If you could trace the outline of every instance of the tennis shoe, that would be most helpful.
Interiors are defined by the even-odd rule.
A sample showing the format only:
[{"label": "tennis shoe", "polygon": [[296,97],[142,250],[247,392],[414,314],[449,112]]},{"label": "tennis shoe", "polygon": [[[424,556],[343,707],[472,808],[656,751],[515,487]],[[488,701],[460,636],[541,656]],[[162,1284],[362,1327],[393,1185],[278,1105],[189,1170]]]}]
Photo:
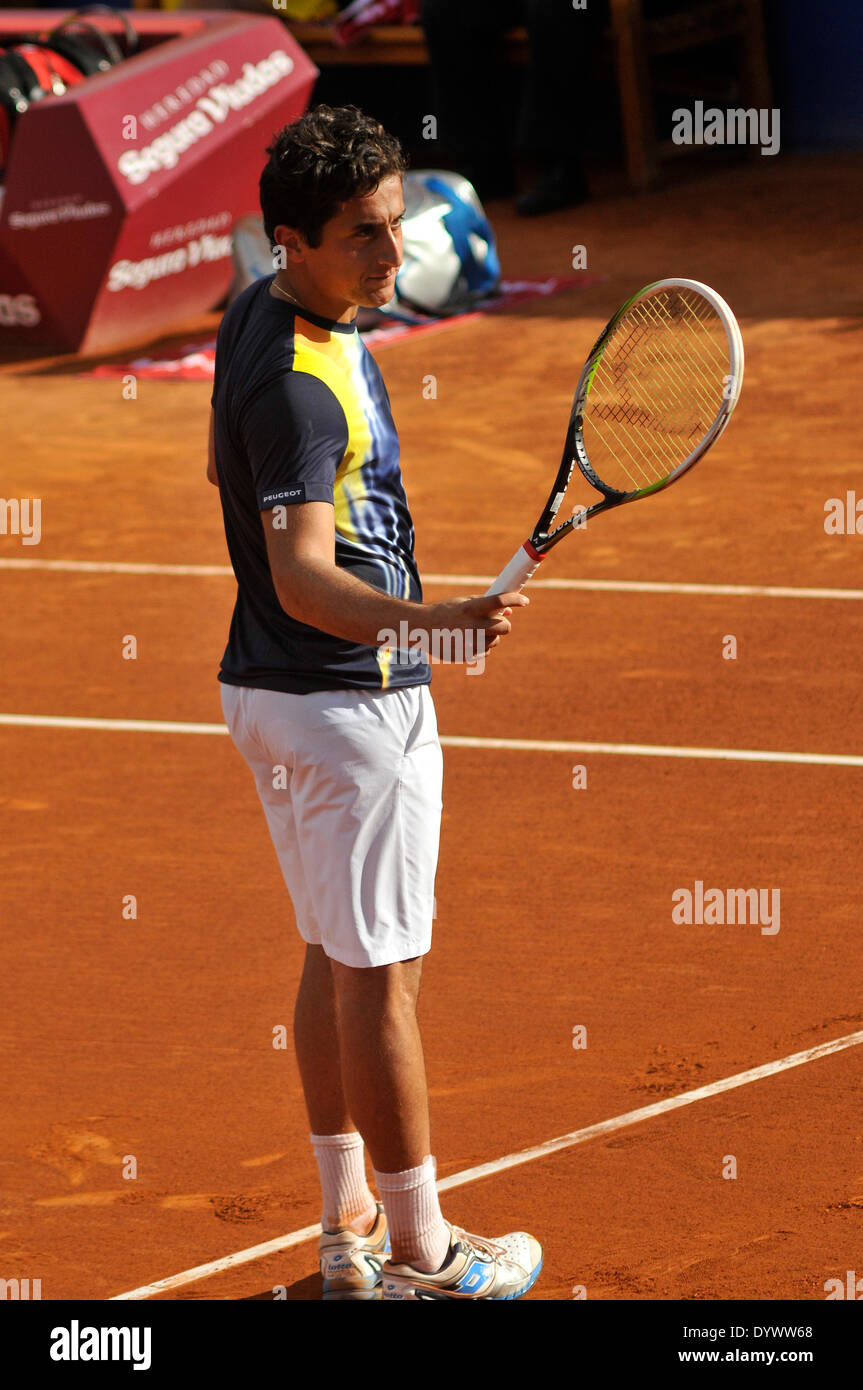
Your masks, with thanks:
[{"label": "tennis shoe", "polygon": [[380,1298],[381,1271],[385,1259],[391,1248],[387,1222],[382,1203],[377,1203],[377,1218],[367,1235],[359,1235],[349,1230],[323,1231],[319,1240],[319,1255],[323,1286],[323,1301],[352,1300],[374,1300]]},{"label": "tennis shoe", "polygon": [[460,1299],[516,1300],[524,1296],[536,1281],[543,1266],[543,1249],[535,1238],[524,1232],[510,1233],[493,1241],[471,1234],[446,1222],[451,1232],[449,1251],[440,1270],[434,1273],[424,1273],[407,1264],[394,1264],[388,1260],[383,1267],[383,1297],[384,1301]]}]

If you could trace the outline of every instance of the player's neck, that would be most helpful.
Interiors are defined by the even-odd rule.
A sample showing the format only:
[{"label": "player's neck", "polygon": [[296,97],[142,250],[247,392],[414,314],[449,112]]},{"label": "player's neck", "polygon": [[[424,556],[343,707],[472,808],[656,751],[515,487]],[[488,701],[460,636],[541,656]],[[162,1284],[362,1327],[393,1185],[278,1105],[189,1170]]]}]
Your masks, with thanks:
[{"label": "player's neck", "polygon": [[314,288],[291,282],[283,271],[278,271],[271,283],[269,292],[271,296],[284,303],[292,303],[300,310],[305,309],[320,318],[339,323],[352,323],[357,314],[357,305],[346,305],[341,301],[332,301],[316,292]]}]

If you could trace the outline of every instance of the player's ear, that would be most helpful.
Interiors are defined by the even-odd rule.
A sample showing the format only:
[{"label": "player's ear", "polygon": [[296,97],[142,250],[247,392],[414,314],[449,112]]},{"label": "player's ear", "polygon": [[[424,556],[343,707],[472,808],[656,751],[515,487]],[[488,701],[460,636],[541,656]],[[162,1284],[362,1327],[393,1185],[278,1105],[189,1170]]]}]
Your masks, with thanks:
[{"label": "player's ear", "polygon": [[279,259],[282,264],[297,263],[303,260],[309,249],[308,245],[303,235],[298,229],[281,224],[274,228],[274,240],[281,253]]}]

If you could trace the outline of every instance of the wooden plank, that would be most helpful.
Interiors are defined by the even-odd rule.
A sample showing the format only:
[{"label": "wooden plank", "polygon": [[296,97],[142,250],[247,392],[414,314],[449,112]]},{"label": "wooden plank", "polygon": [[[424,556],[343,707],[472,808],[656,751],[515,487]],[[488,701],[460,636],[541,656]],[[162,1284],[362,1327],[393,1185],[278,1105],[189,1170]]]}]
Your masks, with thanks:
[{"label": "wooden plank", "polygon": [[633,0],[612,0],[612,19],[616,42],[618,83],[630,186],[636,189],[649,188],[658,178],[658,163],[653,114],[653,105],[647,65],[643,15],[640,4]]},{"label": "wooden plank", "polygon": [[706,45],[723,38],[736,36],[745,33],[748,23],[745,0],[707,0],[684,12],[643,21],[648,54],[652,56],[683,51],[690,48]]},{"label": "wooden plank", "polygon": [[[335,42],[329,24],[292,22],[287,24],[289,31],[311,59],[320,67],[335,66],[363,66],[376,65],[427,66],[429,59],[423,31],[420,25],[372,25],[361,41],[347,46],[340,46]],[[504,51],[507,60],[514,65],[523,65],[528,61],[529,51],[526,29],[515,29],[505,38]]]},{"label": "wooden plank", "polygon": [[741,46],[741,61],[745,104],[759,108],[770,108],[772,104],[772,88],[769,70],[761,0],[746,0],[746,30]]}]

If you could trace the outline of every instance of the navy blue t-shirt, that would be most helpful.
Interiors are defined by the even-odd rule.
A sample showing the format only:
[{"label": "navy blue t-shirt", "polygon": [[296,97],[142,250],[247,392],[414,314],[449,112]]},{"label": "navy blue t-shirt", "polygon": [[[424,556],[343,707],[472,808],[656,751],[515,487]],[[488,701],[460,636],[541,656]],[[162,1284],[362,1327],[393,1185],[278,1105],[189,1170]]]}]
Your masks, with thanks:
[{"label": "navy blue t-shirt", "polygon": [[261,512],[310,501],[328,501],[335,506],[336,563],[381,592],[420,603],[423,594],[413,554],[414,532],[401,477],[398,440],[383,379],[354,325],[325,320],[270,294],[271,275],[252,284],[227,309],[219,328],[212,402],[215,414],[215,455],[227,544],[238,587],[228,641],[218,674],[221,682],[296,693],[339,688],[387,689],[429,683],[432,671],[425,661],[410,661],[407,653],[349,642],[301,623],[284,611],[276,594],[269,566]]}]

